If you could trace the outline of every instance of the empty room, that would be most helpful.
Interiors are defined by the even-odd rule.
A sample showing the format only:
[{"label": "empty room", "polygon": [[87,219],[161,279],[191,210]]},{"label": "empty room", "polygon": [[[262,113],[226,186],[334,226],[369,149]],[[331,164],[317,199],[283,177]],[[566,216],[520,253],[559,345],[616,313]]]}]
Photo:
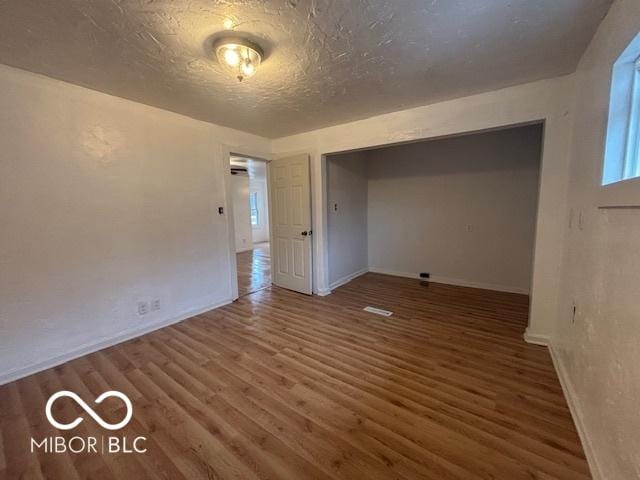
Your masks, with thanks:
[{"label": "empty room", "polygon": [[331,290],[369,272],[423,280],[426,286],[432,283],[471,287],[529,295],[531,286],[542,135],[542,124],[526,126],[327,156],[327,173],[329,282]]},{"label": "empty room", "polygon": [[268,201],[268,190],[266,174],[267,170],[265,161],[231,155],[230,165],[231,181],[230,186],[232,201],[236,254],[236,263],[238,296],[243,296],[254,293],[271,285]]},{"label": "empty room", "polygon": [[457,1],[309,0],[147,0],[61,1],[3,0],[0,9],[0,479],[196,479],[243,480],[640,479],[640,254],[640,3],[636,0],[461,0]]}]

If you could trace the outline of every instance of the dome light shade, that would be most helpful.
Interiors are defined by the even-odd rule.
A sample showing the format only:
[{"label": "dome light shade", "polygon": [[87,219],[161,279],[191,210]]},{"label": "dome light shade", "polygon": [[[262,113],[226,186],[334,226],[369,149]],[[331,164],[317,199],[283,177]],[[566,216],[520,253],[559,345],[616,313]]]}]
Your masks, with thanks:
[{"label": "dome light shade", "polygon": [[224,60],[227,65],[231,67],[234,67],[239,65],[240,61],[240,56],[236,50],[234,49],[226,49],[224,53]]},{"label": "dome light shade", "polygon": [[245,78],[253,75],[261,63],[263,56],[263,51],[259,46],[243,38],[227,37],[219,40],[214,43],[214,48],[218,61],[222,67],[231,73],[233,73],[240,82]]}]

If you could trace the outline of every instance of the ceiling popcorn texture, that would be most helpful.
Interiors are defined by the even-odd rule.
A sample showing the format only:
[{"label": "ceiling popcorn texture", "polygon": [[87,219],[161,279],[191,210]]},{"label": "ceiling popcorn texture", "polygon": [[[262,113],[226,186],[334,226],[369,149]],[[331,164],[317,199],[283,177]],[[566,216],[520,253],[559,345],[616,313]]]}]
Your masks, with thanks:
[{"label": "ceiling popcorn texture", "polygon": [[[273,138],[466,95],[573,72],[594,31],[611,4],[611,0],[235,0],[173,0],[0,0],[0,62],[86,87],[211,122]],[[234,21],[234,31],[244,33],[263,47],[267,56],[255,75],[241,83],[218,65],[210,45],[215,37],[230,33],[222,27],[226,18]]]}]

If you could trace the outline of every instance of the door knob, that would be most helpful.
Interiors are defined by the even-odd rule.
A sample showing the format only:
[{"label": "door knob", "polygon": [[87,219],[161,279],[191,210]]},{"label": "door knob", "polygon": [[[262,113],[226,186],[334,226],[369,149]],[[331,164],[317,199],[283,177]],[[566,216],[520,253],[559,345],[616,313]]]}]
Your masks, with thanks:
[{"label": "door knob", "polygon": [[306,231],[302,231],[304,232],[301,232],[302,237],[303,236],[306,236],[310,233]]}]

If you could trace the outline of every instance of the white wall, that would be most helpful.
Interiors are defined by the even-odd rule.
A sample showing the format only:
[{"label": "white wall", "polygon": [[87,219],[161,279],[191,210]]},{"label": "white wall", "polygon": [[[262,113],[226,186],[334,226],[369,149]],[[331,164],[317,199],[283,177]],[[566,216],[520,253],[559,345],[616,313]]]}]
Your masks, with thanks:
[{"label": "white wall", "polygon": [[[218,206],[228,206],[224,192],[224,176],[229,164],[224,152],[232,149],[263,156],[270,150],[267,140],[0,65],[0,226],[0,384],[76,355],[229,301],[232,296],[230,234],[225,216],[218,215]],[[161,309],[140,318],[137,312],[137,302],[160,299]]]},{"label": "white wall", "polygon": [[420,272],[429,272],[433,281],[524,293],[529,293],[532,271],[542,133],[542,128],[538,125],[367,151],[368,185],[368,234],[369,268],[373,271],[417,278]]},{"label": "white wall", "polygon": [[[587,440],[586,448],[606,479],[623,479],[640,477],[640,417],[637,406],[640,390],[639,318],[636,297],[640,281],[639,210],[600,210],[602,192],[599,185],[612,63],[640,28],[640,1],[617,0],[602,25],[575,75],[542,81],[393,113],[280,139],[272,142],[0,65],[0,178],[0,383],[50,364],[228,301],[231,297],[232,235],[216,207],[231,204],[224,196],[225,151],[233,150],[264,157],[306,152],[312,154],[315,290],[326,294],[329,286],[325,154],[467,132],[538,120],[546,121],[541,177],[529,338],[543,341],[552,335],[552,348]],[[162,310],[139,318],[136,302],[160,298]],[[573,116],[575,120],[569,185],[568,150]],[[567,209],[567,184],[570,189],[571,216]],[[578,308],[574,323],[570,315],[574,301]],[[576,79],[578,92],[574,106],[572,101]]]},{"label": "white wall", "polygon": [[563,248],[570,128],[570,109],[574,83],[573,75],[517,86],[431,105],[378,116],[359,121],[274,140],[272,144],[273,157],[280,157],[303,152],[310,153],[312,158],[313,209],[314,227],[314,291],[323,294],[329,293],[327,236],[326,177],[324,155],[344,151],[476,131],[541,120],[545,120],[545,126],[535,247],[530,320],[528,335],[529,340],[546,341],[554,327],[558,308],[559,275]]},{"label": "white wall", "polygon": [[367,215],[367,182],[365,156],[365,152],[356,152],[342,155],[332,156],[327,157],[327,182],[328,220],[329,280],[331,289],[368,270]]},{"label": "white wall", "polygon": [[[124,335],[146,325],[157,325],[183,314],[186,304],[196,309],[203,303],[199,290],[211,304],[226,300],[227,292],[223,285],[232,282],[227,270],[235,265],[234,235],[215,211],[224,187],[217,175],[222,176],[227,167],[222,157],[230,150],[265,158],[303,151],[312,154],[315,290],[322,293],[328,290],[324,154],[339,151],[478,130],[546,118],[541,200],[538,227],[531,328],[544,334],[552,323],[556,305],[557,218],[563,219],[565,174],[564,153],[568,122],[566,106],[572,84],[572,77],[549,80],[391,114],[273,141],[201,122],[11,68],[0,67],[3,143],[10,145],[11,157],[21,161],[2,162],[3,175],[14,180],[1,194],[15,204],[23,203],[23,209],[81,203],[86,195],[99,204],[106,218],[86,220],[93,209],[73,213],[73,225],[38,225],[37,234],[47,239],[51,230],[62,236],[74,233],[73,227],[90,230],[118,225],[117,211],[136,218],[129,221],[119,244],[93,242],[94,232],[89,237],[85,260],[109,266],[126,253],[127,262],[139,269],[141,250],[145,259],[157,250],[167,254],[166,269],[174,262],[184,268],[184,257],[192,251],[177,243],[177,229],[161,243],[147,249],[133,248],[128,236],[136,234],[151,242],[151,232],[159,225],[181,225],[190,218],[199,234],[182,235],[190,239],[204,237],[199,246],[209,252],[196,268],[208,272],[200,286],[191,292],[181,278],[164,278],[164,285],[179,284],[185,291],[174,294],[181,300],[164,302],[163,310],[140,322],[132,308],[140,297],[149,297],[158,287],[145,284],[149,271],[139,272],[131,280],[115,271],[100,281],[100,293],[115,285],[113,298],[97,306],[96,285],[88,281],[74,298],[65,298],[54,287],[49,294],[64,299],[64,309],[82,302],[81,313],[73,312],[68,325],[74,326],[88,312],[105,331],[88,326],[78,331],[78,338],[60,333],[63,340],[57,347],[55,335],[42,343],[48,347],[25,348],[7,355],[4,371],[29,371],[29,365],[105,341],[118,333]],[[30,288],[14,280],[10,290],[3,275],[2,320],[12,316],[28,324],[51,309],[32,299]],[[30,177],[44,164],[53,178],[60,176],[69,158],[84,158],[81,180],[63,175],[54,186],[44,180],[36,202],[21,197],[15,186],[35,181]],[[11,236],[1,239],[9,267],[3,271],[38,269],[39,259],[21,251]],[[174,169],[161,180],[175,185],[180,202],[163,192],[145,190],[160,182],[154,172],[161,171]],[[102,191],[103,171],[113,171],[112,181],[131,194],[120,201],[110,190]],[[68,277],[64,267],[52,259],[49,271],[37,273],[45,287],[50,280]],[[15,233],[28,231],[26,219],[7,212],[5,199],[2,214]],[[45,254],[60,260],[73,253],[70,247],[59,255],[55,247],[41,241]],[[126,295],[119,295],[120,289],[137,282],[145,287],[140,294],[132,287]],[[86,263],[79,263],[71,278],[83,278]],[[101,188],[89,196],[84,188],[93,182]],[[185,192],[178,191],[193,178],[199,180]],[[35,323],[57,324],[57,315],[53,321],[36,319]],[[201,286],[211,280],[217,287],[213,289]],[[208,211],[202,211],[202,201],[208,201]],[[31,337],[34,329],[25,328],[25,335]],[[219,270],[207,267],[221,261]],[[167,211],[155,208],[168,202]],[[200,175],[209,167],[212,176]],[[26,359],[28,351],[40,353]],[[109,258],[101,258],[106,247]],[[225,237],[218,228],[226,229]]]},{"label": "white wall", "polygon": [[231,182],[233,205],[235,240],[235,244],[236,252],[250,251],[253,247],[251,219],[250,218],[250,206],[249,202],[250,182],[249,175],[232,175]]},{"label": "white wall", "polygon": [[[552,337],[552,348],[583,430],[587,451],[596,467],[596,477],[611,480],[625,480],[640,477],[640,308],[638,302],[640,287],[640,209],[598,209],[603,205],[627,204],[627,198],[620,197],[612,204],[613,195],[622,186],[631,195],[640,196],[639,181],[604,188],[600,186],[612,66],[625,47],[640,30],[640,3],[636,0],[620,0],[615,2],[578,67],[572,149],[569,204],[573,218],[565,217],[567,239],[562,278],[562,291],[557,326]],[[575,318],[572,322],[573,304],[577,306]]]}]

